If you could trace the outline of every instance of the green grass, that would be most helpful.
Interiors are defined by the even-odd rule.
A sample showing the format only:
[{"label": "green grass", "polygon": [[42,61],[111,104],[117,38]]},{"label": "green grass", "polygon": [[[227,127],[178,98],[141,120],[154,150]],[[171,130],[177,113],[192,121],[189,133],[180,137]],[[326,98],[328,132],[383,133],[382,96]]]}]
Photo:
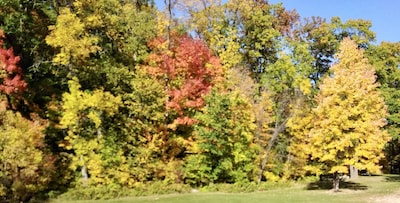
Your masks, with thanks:
[{"label": "green grass", "polygon": [[157,195],[144,197],[129,197],[111,200],[83,201],[68,201],[54,200],[50,203],[60,202],[61,203],[146,203],[150,202],[165,203],[245,203],[249,202],[256,203],[275,202],[273,203],[294,202],[299,203],[303,202],[310,203],[329,203],[346,203],[344,202],[358,203],[373,202],[392,194],[399,194],[400,190],[400,176],[389,175],[379,176],[359,177],[357,181],[341,183],[341,192],[333,192],[329,189],[331,182],[325,182],[299,183],[291,187],[270,190],[261,192],[243,193],[202,193],[204,192],[185,194]]}]

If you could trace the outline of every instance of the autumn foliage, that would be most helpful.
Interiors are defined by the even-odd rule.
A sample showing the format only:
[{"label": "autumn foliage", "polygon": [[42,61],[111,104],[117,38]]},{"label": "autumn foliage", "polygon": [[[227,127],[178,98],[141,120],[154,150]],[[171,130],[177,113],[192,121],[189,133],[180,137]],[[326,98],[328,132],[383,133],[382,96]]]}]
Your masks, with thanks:
[{"label": "autumn foliage", "polygon": [[[387,132],[383,128],[386,124],[387,109],[381,95],[377,89],[378,85],[376,82],[375,70],[364,56],[363,51],[358,49],[354,41],[346,37],[340,44],[339,51],[335,58],[339,61],[331,67],[332,75],[324,78],[320,86],[320,92],[316,95],[315,100],[316,105],[308,115],[304,111],[298,121],[291,120],[289,125],[292,130],[296,130],[294,137],[298,141],[291,145],[293,150],[298,150],[304,148],[301,152],[297,151],[294,156],[299,158],[308,159],[309,165],[302,167],[312,173],[321,174],[334,174],[347,173],[349,166],[354,166],[360,169],[367,170],[373,173],[379,173],[380,169],[379,162],[383,156],[382,149],[384,145],[389,139]],[[335,179],[334,184],[335,190],[339,190],[339,179]]]},{"label": "autumn foliage", "polygon": [[0,30],[0,62],[1,74],[0,78],[3,80],[1,85],[0,83],[0,91],[1,91],[7,94],[15,93],[19,93],[25,90],[27,86],[27,83],[23,80],[22,75],[23,75],[22,70],[18,65],[20,58],[19,56],[15,56],[13,52],[13,48],[11,48],[7,49],[3,48],[4,44],[3,40],[5,39],[5,35],[4,35],[3,31]]},{"label": "autumn foliage", "polygon": [[55,174],[55,170],[54,163],[57,158],[44,150],[46,146],[44,142],[44,137],[43,130],[46,126],[41,119],[30,121],[22,117],[19,113],[15,113],[10,110],[6,110],[5,104],[0,104],[0,161],[1,165],[0,170],[0,202],[28,202],[37,192],[45,191]]},{"label": "autumn foliage", "polygon": [[[250,191],[280,180],[295,180],[321,174],[347,173],[349,165],[375,173],[400,167],[400,118],[399,114],[400,82],[400,43],[384,43],[374,46],[375,34],[370,30],[371,22],[366,20],[350,20],[343,22],[337,17],[327,20],[318,17],[302,20],[295,10],[287,10],[283,4],[273,4],[265,0],[172,0],[166,1],[138,0],[77,0],[54,1],[2,0],[0,4],[0,118],[0,202],[26,202],[39,197],[51,199],[62,192],[69,199],[103,199],[135,194],[147,194],[189,191],[192,187],[209,190],[233,185],[235,191]],[[385,162],[383,150],[389,138],[388,132],[392,138]],[[157,10],[153,2],[164,2],[166,11]]]},{"label": "autumn foliage", "polygon": [[166,103],[167,108],[174,111],[177,115],[174,121],[174,125],[178,124],[191,125],[195,122],[190,113],[191,110],[201,108],[205,104],[203,96],[207,94],[215,83],[221,80],[222,70],[219,60],[208,48],[206,44],[202,41],[191,37],[186,34],[173,33],[169,40],[160,37],[150,42],[150,46],[154,49],[153,53],[149,56],[149,71],[160,78],[161,82],[165,82],[165,87],[169,97]]}]

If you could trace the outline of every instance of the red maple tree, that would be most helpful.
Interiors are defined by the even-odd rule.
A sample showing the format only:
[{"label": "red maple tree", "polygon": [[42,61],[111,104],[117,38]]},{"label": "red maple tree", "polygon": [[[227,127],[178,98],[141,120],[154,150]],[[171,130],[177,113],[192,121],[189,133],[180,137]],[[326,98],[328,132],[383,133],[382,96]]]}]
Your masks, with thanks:
[{"label": "red maple tree", "polygon": [[166,103],[167,109],[175,111],[178,115],[173,122],[175,124],[192,125],[196,121],[192,118],[191,112],[204,106],[204,101],[203,96],[207,94],[215,83],[222,78],[223,70],[219,58],[214,55],[203,41],[198,39],[194,39],[186,34],[182,35],[177,33],[171,33],[169,41],[161,37],[157,38],[149,43],[153,50],[149,58],[149,69],[152,74],[156,75],[165,80],[166,89],[169,98]]},{"label": "red maple tree", "polygon": [[2,72],[0,75],[0,79],[2,82],[0,85],[0,91],[6,93],[6,94],[19,93],[25,90],[28,84],[23,80],[22,75],[23,75],[22,70],[18,65],[20,58],[19,56],[15,56],[12,48],[7,49],[3,48],[3,44],[5,36],[2,30],[0,30],[0,69]]}]

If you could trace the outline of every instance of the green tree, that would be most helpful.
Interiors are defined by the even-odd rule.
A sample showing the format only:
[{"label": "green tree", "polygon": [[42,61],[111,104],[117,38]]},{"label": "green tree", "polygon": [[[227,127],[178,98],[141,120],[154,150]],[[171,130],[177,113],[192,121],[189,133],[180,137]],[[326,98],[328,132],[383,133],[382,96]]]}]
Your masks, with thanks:
[{"label": "green tree", "polygon": [[210,94],[206,98],[206,107],[195,115],[198,122],[195,126],[194,142],[189,150],[191,154],[186,158],[185,173],[184,175],[187,183],[198,185],[206,185],[212,183],[229,183],[249,181],[254,179],[254,174],[256,167],[255,160],[257,157],[257,146],[253,144],[255,126],[254,121],[254,117],[251,105],[248,100],[236,91],[228,92],[221,92],[214,88]]},{"label": "green tree", "polygon": [[385,127],[392,138],[386,147],[386,156],[388,163],[389,161],[390,172],[394,173],[395,168],[400,165],[399,153],[400,117],[399,111],[400,109],[399,101],[400,97],[400,72],[399,68],[400,62],[400,43],[393,43],[383,42],[379,45],[371,46],[366,50],[366,54],[371,62],[376,68],[377,76],[377,80],[380,84],[379,90],[380,90],[385,100],[385,102],[388,108],[387,124]]},{"label": "green tree", "polygon": [[[287,137],[286,130],[286,123],[294,114],[297,107],[297,103],[311,93],[311,84],[308,78],[311,71],[312,58],[308,52],[306,43],[288,42],[287,48],[288,53],[281,52],[276,62],[270,65],[263,76],[262,79],[261,87],[267,88],[272,102],[273,122],[269,124],[271,127],[271,135],[263,149],[263,157],[260,168],[259,182],[261,181],[264,170],[268,161],[271,161],[271,152],[278,153],[281,156],[276,156],[275,160],[279,160],[277,163],[282,166],[285,161],[287,153],[286,149],[289,138]],[[274,175],[282,175],[283,168],[274,170],[279,172]]]},{"label": "green tree", "polygon": [[[290,106],[295,101],[295,97],[302,94],[293,93],[304,91],[307,95],[311,86],[308,80],[312,61],[307,49],[307,43],[289,43],[287,39],[291,34],[294,23],[299,19],[296,11],[288,11],[280,4],[274,5],[264,1],[237,1],[233,0],[223,4],[217,1],[207,1],[203,4],[199,3],[188,5],[188,9],[193,18],[190,25],[200,37],[204,38],[215,53],[219,55],[226,70],[238,67],[246,67],[250,72],[254,82],[247,82],[254,86],[249,92],[248,97],[253,105],[257,122],[257,137],[263,148],[260,178],[268,161],[277,160],[270,158],[270,154],[285,128],[286,121],[290,115]],[[284,49],[293,51],[288,54],[283,53]],[[269,119],[272,111],[274,120]],[[283,154],[285,148],[282,144]],[[268,106],[272,101],[273,105]]]},{"label": "green tree", "polygon": [[340,41],[347,37],[351,37],[356,42],[359,47],[368,48],[375,39],[375,33],[370,30],[372,26],[371,21],[361,19],[355,20],[352,19],[344,22],[338,17],[333,17],[328,23],[325,18],[318,17],[306,18],[298,27],[293,30],[293,40],[300,42],[305,42],[309,44],[309,48],[310,54],[314,57],[315,61],[313,66],[314,70],[310,76],[310,78],[316,85],[323,75],[328,72],[330,67],[334,61],[334,57],[338,49]]},{"label": "green tree", "polygon": [[230,67],[234,64],[240,64],[246,66],[253,74],[251,76],[259,81],[262,74],[266,70],[268,65],[277,61],[277,54],[281,48],[279,40],[282,36],[289,35],[291,29],[298,16],[296,12],[287,10],[280,4],[270,4],[265,1],[258,1],[250,0],[242,1],[232,0],[225,3],[224,4],[218,1],[189,1],[186,5],[185,9],[192,18],[188,20],[190,29],[193,29],[196,34],[207,41],[212,50],[220,56],[224,65],[226,64]]},{"label": "green tree", "polygon": [[316,170],[322,173],[330,173],[335,175],[333,183],[333,187],[336,192],[339,188],[339,182],[338,173],[348,173],[348,167],[352,165],[360,169],[365,169],[373,173],[379,173],[379,162],[383,155],[382,150],[384,145],[389,139],[387,132],[382,129],[386,122],[387,109],[384,102],[383,98],[377,89],[375,70],[364,56],[363,51],[358,49],[357,43],[346,37],[340,45],[337,57],[338,62],[332,67],[332,75],[324,78],[320,86],[320,91],[315,98],[316,106],[313,110],[312,128],[308,134],[302,139],[307,139],[309,146],[304,152],[310,156],[311,160],[318,163]]}]

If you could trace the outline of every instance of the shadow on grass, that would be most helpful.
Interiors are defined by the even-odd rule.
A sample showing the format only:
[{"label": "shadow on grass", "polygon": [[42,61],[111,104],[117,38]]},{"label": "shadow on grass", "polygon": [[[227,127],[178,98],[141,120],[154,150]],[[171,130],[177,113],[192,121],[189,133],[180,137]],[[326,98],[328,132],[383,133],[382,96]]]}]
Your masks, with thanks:
[{"label": "shadow on grass", "polygon": [[389,175],[385,176],[385,181],[388,182],[400,182],[400,175]]},{"label": "shadow on grass", "polygon": [[[306,188],[308,190],[328,190],[332,189],[332,185],[333,185],[332,181],[326,180],[322,181],[318,181],[309,183]],[[342,182],[341,180],[340,185],[340,189],[360,190],[367,190],[368,188],[368,186],[360,184],[361,183],[356,183],[349,181]]]}]

